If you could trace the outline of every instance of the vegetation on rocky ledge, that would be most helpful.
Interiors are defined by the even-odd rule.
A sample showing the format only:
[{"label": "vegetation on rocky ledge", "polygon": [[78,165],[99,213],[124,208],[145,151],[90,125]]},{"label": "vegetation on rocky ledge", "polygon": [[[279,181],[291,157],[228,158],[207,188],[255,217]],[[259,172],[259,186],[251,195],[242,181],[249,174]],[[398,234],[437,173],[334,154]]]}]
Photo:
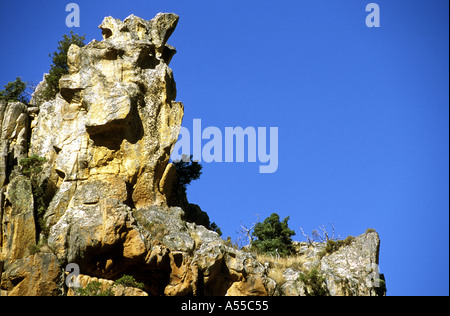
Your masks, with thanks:
[{"label": "vegetation on rocky ledge", "polygon": [[68,64],[67,60],[69,48],[73,43],[79,47],[85,46],[85,35],[81,36],[71,31],[69,35],[63,35],[63,39],[58,42],[57,50],[49,55],[52,59],[52,63],[48,75],[45,76],[45,80],[47,84],[43,92],[42,97],[46,100],[50,100],[54,98],[59,91],[59,81],[62,76],[69,73]]}]

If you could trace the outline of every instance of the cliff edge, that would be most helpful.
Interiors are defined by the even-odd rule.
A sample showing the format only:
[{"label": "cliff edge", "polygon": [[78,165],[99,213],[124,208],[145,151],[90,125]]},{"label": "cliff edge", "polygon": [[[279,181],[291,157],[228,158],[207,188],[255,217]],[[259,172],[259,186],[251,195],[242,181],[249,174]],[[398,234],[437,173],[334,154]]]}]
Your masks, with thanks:
[{"label": "cliff edge", "polygon": [[[94,282],[111,295],[379,295],[376,283],[380,241],[377,232],[369,230],[331,252],[326,251],[326,243],[297,243],[297,253],[291,261],[260,256],[231,246],[216,233],[200,225],[186,221],[185,209],[169,205],[175,168],[168,160],[177,138],[184,112],[182,103],[176,100],[176,85],[169,64],[176,51],[167,41],[177,25],[179,16],[171,13],[161,13],[148,21],[132,15],[123,21],[107,16],[100,25],[104,40],[91,42],[82,48],[72,44],[68,53],[69,74],[59,79],[60,91],[54,100],[42,103],[36,94],[30,108],[19,102],[0,102],[0,295],[5,296],[34,295],[78,295],[79,291],[66,285],[70,274],[69,266],[79,268],[78,285],[83,289]],[[20,162],[24,160],[41,164],[34,175],[32,168],[26,172]],[[118,282],[124,275],[131,276],[135,283],[122,284]]]}]

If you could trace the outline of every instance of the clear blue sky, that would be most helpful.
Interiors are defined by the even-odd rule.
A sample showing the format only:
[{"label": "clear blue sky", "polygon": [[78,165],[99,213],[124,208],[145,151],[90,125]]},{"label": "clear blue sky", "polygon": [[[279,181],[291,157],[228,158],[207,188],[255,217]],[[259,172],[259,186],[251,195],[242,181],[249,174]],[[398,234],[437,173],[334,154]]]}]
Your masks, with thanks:
[{"label": "clear blue sky", "polygon": [[[79,1],[82,25],[74,31],[91,39],[101,39],[101,32],[97,28],[105,15],[123,19],[131,13],[149,20],[159,12],[174,12],[180,15],[179,27],[168,42],[179,50],[171,64],[177,82],[178,99],[185,104],[184,126],[191,128],[193,118],[201,118],[203,126],[216,126],[223,130],[228,126],[279,127],[279,168],[275,174],[259,174],[258,163],[205,163],[203,176],[187,189],[190,202],[199,204],[222,229],[224,235],[236,238],[240,223],[250,224],[259,213],[262,220],[273,212],[290,217],[290,227],[297,232],[296,240],[303,240],[299,227],[308,231],[331,222],[342,237],[361,234],[368,228],[375,228],[381,236],[380,270],[387,278],[388,295],[449,295],[449,289],[449,12],[449,2],[445,0],[377,0],[381,10],[381,27],[368,29],[365,24],[367,0],[251,1],[246,0],[210,1],[182,0],[160,1]],[[0,86],[18,77],[38,83],[50,64],[49,53],[55,50],[57,41],[70,30],[65,24],[67,1],[0,1]]]}]

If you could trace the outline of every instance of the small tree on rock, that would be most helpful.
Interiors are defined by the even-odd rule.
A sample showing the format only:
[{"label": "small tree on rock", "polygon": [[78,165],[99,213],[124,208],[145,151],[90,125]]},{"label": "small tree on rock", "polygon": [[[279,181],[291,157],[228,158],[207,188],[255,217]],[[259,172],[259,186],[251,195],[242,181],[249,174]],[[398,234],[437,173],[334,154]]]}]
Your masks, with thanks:
[{"label": "small tree on rock", "polygon": [[27,83],[23,81],[20,77],[17,77],[15,81],[11,82],[4,86],[5,90],[0,90],[0,101],[13,102],[19,102],[27,104],[28,102],[25,91],[27,87]]},{"label": "small tree on rock", "polygon": [[58,43],[57,51],[53,52],[53,54],[49,54],[49,57],[52,57],[52,64],[48,75],[44,76],[47,84],[45,91],[43,92],[43,96],[45,100],[50,100],[54,98],[59,91],[59,79],[64,75],[69,73],[67,62],[67,54],[70,46],[74,44],[80,47],[85,46],[85,36],[81,36],[71,31],[69,35],[63,35],[63,39],[60,41]]},{"label": "small tree on rock", "polygon": [[294,252],[293,243],[291,237],[296,233],[288,227],[289,216],[280,221],[279,214],[273,213],[270,217],[266,218],[263,222],[257,223],[254,228],[253,235],[257,239],[252,242],[252,247],[256,249],[256,251],[276,256],[286,256],[291,254]]},{"label": "small tree on rock", "polygon": [[43,169],[42,167],[46,161],[47,161],[45,157],[40,157],[36,155],[31,155],[30,157],[22,159],[19,161],[23,175],[29,178],[31,182],[32,187],[32,191],[34,199],[35,215],[37,219],[37,227],[39,232],[43,231],[46,236],[48,233],[44,220],[44,216],[47,206],[44,199],[44,189],[43,185],[39,183],[40,174]]},{"label": "small tree on rock", "polygon": [[185,155],[180,161],[173,161],[176,169],[176,181],[175,183],[176,189],[181,190],[185,195],[187,186],[191,183],[191,181],[199,179],[202,173],[202,165],[197,161],[192,161],[192,154],[188,160]]}]

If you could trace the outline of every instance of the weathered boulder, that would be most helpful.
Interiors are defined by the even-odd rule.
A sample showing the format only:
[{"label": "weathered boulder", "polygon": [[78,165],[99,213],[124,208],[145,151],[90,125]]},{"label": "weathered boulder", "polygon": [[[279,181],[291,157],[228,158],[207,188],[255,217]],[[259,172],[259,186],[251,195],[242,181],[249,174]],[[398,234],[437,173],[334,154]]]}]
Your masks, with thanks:
[{"label": "weathered boulder", "polygon": [[336,296],[376,296],[376,287],[380,286],[379,282],[381,282],[378,269],[380,240],[378,235],[375,231],[369,230],[366,233],[356,237],[350,245],[343,247],[329,255],[322,258],[321,263],[321,271],[326,279],[327,287],[331,295]]},{"label": "weathered boulder", "polygon": [[46,88],[47,90],[48,85],[45,79],[45,77],[49,74],[47,73],[45,74],[44,74],[41,82],[36,86],[29,102],[31,106],[36,108],[38,109],[42,104],[46,102],[45,93]]},{"label": "weathered boulder", "polygon": [[54,254],[50,252],[40,252],[27,257],[12,261],[1,275],[1,289],[4,291],[2,295],[15,296],[54,296],[62,294],[61,275],[61,271],[58,260]]}]

